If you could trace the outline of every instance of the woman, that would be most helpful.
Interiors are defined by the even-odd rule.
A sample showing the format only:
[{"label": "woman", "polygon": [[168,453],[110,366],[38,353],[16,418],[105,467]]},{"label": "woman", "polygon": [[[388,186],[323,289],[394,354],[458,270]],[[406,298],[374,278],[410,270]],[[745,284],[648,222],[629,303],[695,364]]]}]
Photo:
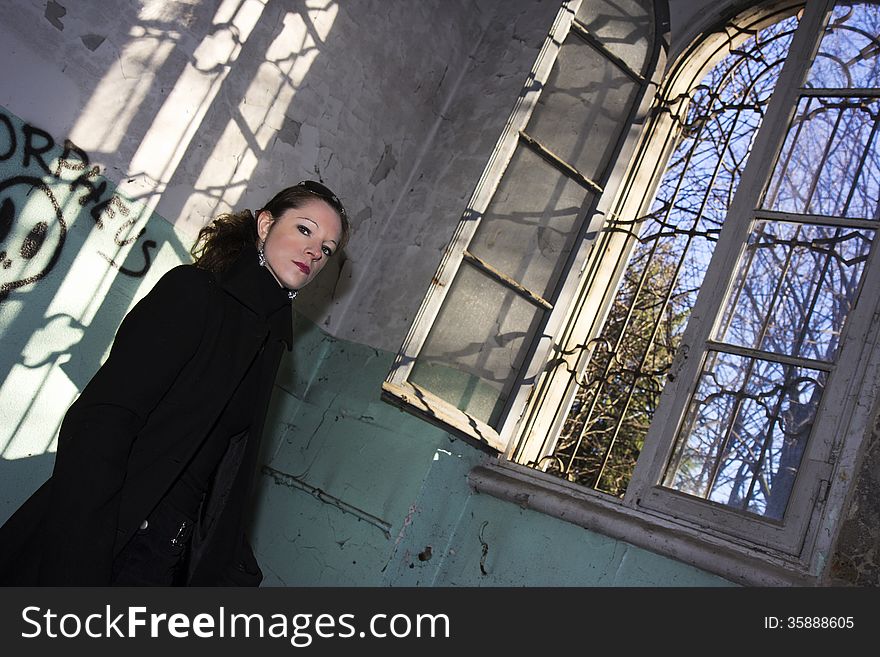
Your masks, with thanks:
[{"label": "woman", "polygon": [[0,528],[0,584],[15,585],[258,585],[263,577],[245,537],[247,504],[256,468],[260,436],[283,348],[292,348],[290,300],[322,270],[330,257],[343,246],[350,231],[345,211],[337,196],[318,182],[306,181],[278,192],[259,212],[222,215],[201,231],[192,251],[196,263],[171,269],[122,321],[108,359],[64,416],[52,477]]}]

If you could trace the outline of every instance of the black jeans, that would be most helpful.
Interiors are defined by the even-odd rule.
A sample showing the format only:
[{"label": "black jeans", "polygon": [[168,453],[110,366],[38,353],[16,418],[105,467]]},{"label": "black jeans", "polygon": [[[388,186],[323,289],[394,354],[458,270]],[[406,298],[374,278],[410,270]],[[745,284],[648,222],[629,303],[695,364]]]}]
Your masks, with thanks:
[{"label": "black jeans", "polygon": [[184,586],[188,550],[194,522],[163,500],[148,517],[145,522],[114,559],[111,586]]}]

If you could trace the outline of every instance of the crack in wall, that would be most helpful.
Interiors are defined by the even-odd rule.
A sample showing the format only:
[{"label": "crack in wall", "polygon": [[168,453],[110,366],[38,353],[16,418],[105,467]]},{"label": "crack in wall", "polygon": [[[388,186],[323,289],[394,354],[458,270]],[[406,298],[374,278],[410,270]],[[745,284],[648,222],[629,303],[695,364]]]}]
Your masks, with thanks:
[{"label": "crack in wall", "polygon": [[272,477],[275,483],[289,488],[301,490],[308,493],[321,502],[335,507],[344,513],[352,515],[365,522],[381,530],[387,539],[391,540],[391,524],[384,520],[325,492],[320,488],[313,486],[294,476],[264,465],[262,469],[262,473]]}]

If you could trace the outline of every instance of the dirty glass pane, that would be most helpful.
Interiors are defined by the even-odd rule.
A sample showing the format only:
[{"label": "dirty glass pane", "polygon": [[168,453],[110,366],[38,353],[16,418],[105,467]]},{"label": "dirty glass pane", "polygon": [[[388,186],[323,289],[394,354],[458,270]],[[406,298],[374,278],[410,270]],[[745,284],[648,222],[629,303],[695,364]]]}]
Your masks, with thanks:
[{"label": "dirty glass pane", "polygon": [[880,211],[880,152],[877,148],[880,99],[862,98],[825,98],[810,97],[801,99],[796,116],[788,133],[763,204],[764,208],[785,212],[871,219],[877,219]]},{"label": "dirty glass pane", "polygon": [[442,309],[434,324],[410,374],[409,380],[471,415],[491,425],[496,422],[544,311],[464,262],[452,284]]},{"label": "dirty glass pane", "polygon": [[580,224],[577,220],[579,211],[589,197],[585,188],[565,175],[527,147],[519,145],[470,245],[469,251],[535,293],[548,297],[559,278]]},{"label": "dirty glass pane", "polygon": [[833,11],[808,78],[806,86],[813,88],[880,88],[880,51],[880,6],[872,3],[840,3]]},{"label": "dirty glass pane", "polygon": [[563,45],[546,84],[526,128],[526,132],[589,179],[596,181],[602,178],[620,135],[621,125],[627,122],[632,100],[639,90],[639,86],[606,57],[574,34],[570,34]]},{"label": "dirty glass pane", "polygon": [[842,330],[855,301],[875,231],[846,228],[760,221],[750,237],[718,336],[724,342],[777,353],[833,362],[838,349]]},{"label": "dirty glass pane", "polygon": [[584,24],[591,33],[600,39],[606,48],[624,61],[637,73],[642,73],[647,63],[647,59],[650,52],[650,39],[654,31],[653,0],[616,0],[612,2],[595,0],[587,0],[582,3],[576,14],[577,19]]},{"label": "dirty glass pane", "polygon": [[824,372],[743,356],[709,351],[698,386],[690,402],[686,418],[663,481],[665,487],[753,514],[778,520],[782,518],[796,477],[824,387],[826,376]]}]

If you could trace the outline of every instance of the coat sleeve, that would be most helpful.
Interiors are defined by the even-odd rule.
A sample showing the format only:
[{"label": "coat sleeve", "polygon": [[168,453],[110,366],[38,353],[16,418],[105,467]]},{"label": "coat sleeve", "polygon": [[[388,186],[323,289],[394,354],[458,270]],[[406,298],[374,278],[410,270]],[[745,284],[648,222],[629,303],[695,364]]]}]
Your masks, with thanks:
[{"label": "coat sleeve", "polygon": [[120,498],[130,452],[138,432],[198,348],[205,329],[213,276],[192,266],[179,266],[165,274],[156,285],[128,314],[120,325],[108,358],[67,412],[61,426],[51,486],[50,504],[43,527],[43,554],[40,571],[41,583],[53,585],[100,585],[109,583]]}]

